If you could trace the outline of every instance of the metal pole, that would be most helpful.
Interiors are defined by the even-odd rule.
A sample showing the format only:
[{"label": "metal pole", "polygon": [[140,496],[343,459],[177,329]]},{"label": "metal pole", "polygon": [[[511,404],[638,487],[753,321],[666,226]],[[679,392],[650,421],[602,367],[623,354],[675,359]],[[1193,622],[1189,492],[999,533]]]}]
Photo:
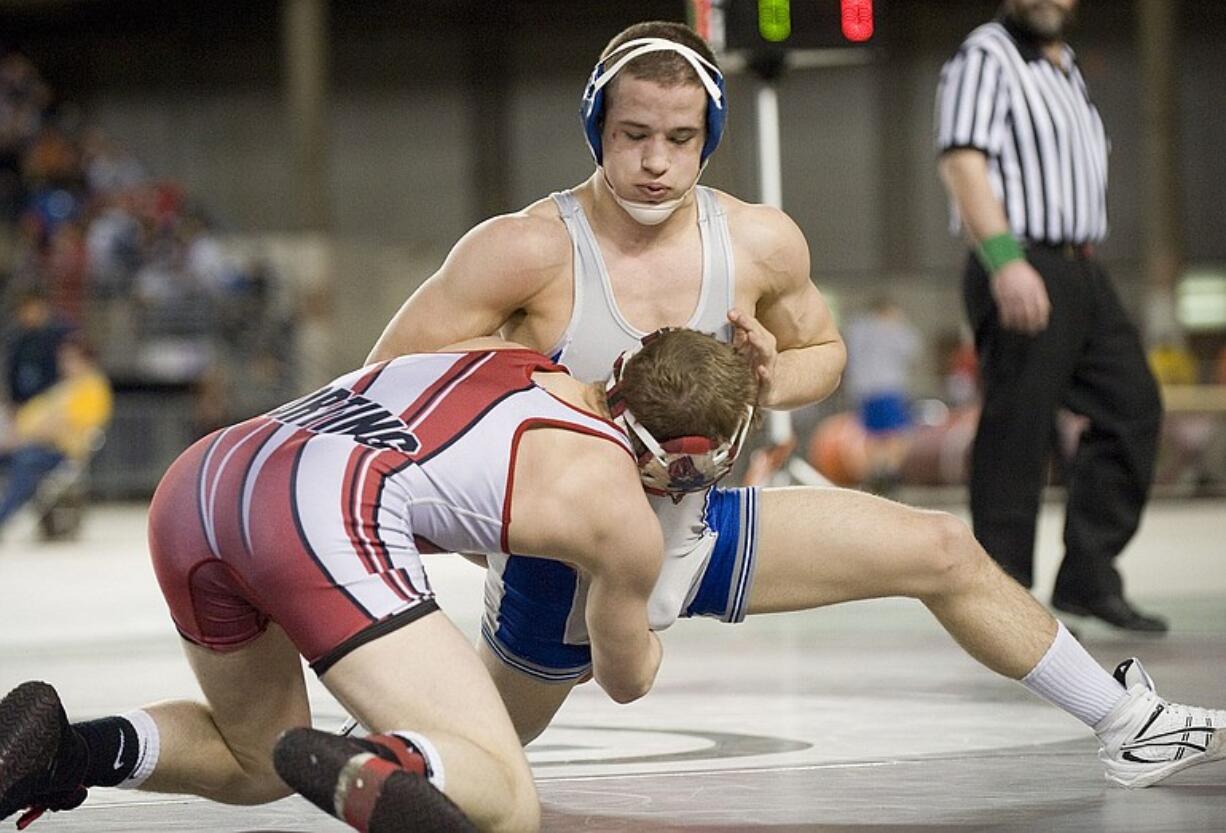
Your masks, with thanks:
[{"label": "metal pole", "polygon": [[333,291],[332,203],[329,185],[328,62],[328,29],[327,0],[282,0],[282,43],[284,67],[284,94],[291,153],[291,197],[286,206],[291,225],[299,234],[298,246],[310,255],[309,276],[299,276],[302,314],[296,349],[303,369],[300,383],[309,389],[324,383],[341,369],[336,366],[337,299]]},{"label": "metal pole", "polygon": [[[759,83],[756,99],[758,143],[758,166],[761,202],[782,209],[781,149],[777,90],[773,81],[765,80]],[[794,434],[790,415],[783,411],[770,411],[768,415],[768,430],[770,442],[776,446],[790,441]]]},{"label": "metal pole", "polygon": [[1180,0],[1137,0],[1136,5],[1141,71],[1141,173],[1143,233],[1142,258],[1148,298],[1146,327],[1150,338],[1160,338],[1179,332],[1175,314],[1174,289],[1182,270],[1184,251],[1180,213],[1179,164],[1177,135],[1178,111],[1176,25]]},{"label": "metal pole", "polygon": [[329,227],[331,215],[328,177],[327,0],[283,0],[283,36],[285,68],[285,92],[289,130],[293,152],[293,180],[296,184],[296,223],[301,230],[324,231]]},{"label": "metal pole", "polygon": [[757,95],[758,160],[761,202],[782,209],[781,158],[778,100],[777,91],[772,81],[764,81],[759,84]]}]

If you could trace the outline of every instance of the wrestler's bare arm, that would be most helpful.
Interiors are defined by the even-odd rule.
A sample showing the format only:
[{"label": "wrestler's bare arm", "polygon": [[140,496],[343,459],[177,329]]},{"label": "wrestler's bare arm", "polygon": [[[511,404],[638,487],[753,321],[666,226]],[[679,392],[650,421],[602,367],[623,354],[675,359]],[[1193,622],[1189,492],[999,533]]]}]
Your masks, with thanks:
[{"label": "wrestler's bare arm", "polygon": [[563,510],[571,515],[573,538],[564,544],[570,551],[563,557],[590,577],[585,613],[596,682],[617,702],[625,703],[643,696],[652,686],[662,657],[661,644],[649,626],[647,603],[662,566],[663,538],[657,519],[645,497],[634,464],[624,451],[608,442],[588,438],[587,444],[599,443],[594,454],[584,455],[589,464],[578,466],[584,473],[559,491],[570,495]]},{"label": "wrestler's bare arm", "polygon": [[658,522],[645,500],[624,500],[621,495],[641,499],[642,494],[636,483],[618,486],[614,505],[610,506],[606,495],[598,508],[605,525],[598,540],[593,541],[590,550],[596,563],[586,570],[591,578],[586,605],[586,619],[593,656],[593,675],[599,685],[617,702],[629,702],[646,694],[653,684],[662,656],[659,639],[650,629],[647,612],[647,602],[658,576],[662,561],[663,543]]},{"label": "wrestler's bare arm", "polygon": [[647,603],[663,562],[663,537],[659,523],[644,494],[635,464],[623,448],[609,441],[567,431],[543,429],[525,433],[516,465],[509,540],[513,552],[535,553],[572,564],[588,576],[589,584],[585,611],[595,679],[616,702],[627,702],[646,694],[653,682],[661,657],[660,643],[648,626]]},{"label": "wrestler's bare arm", "polygon": [[754,295],[755,309],[735,309],[728,316],[737,329],[734,343],[751,352],[762,384],[759,400],[763,406],[786,410],[819,401],[837,389],[846,360],[845,348],[826,303],[810,277],[810,253],[802,232],[786,214],[772,207],[740,204],[730,214],[739,256],[745,261],[737,269]]},{"label": "wrestler's bare arm", "polygon": [[414,291],[391,320],[367,358],[367,363],[390,359],[405,353],[431,351],[463,340],[496,333],[516,312],[527,307],[569,256],[565,233],[558,221],[531,211],[494,217],[472,229],[458,241],[438,271]]}]

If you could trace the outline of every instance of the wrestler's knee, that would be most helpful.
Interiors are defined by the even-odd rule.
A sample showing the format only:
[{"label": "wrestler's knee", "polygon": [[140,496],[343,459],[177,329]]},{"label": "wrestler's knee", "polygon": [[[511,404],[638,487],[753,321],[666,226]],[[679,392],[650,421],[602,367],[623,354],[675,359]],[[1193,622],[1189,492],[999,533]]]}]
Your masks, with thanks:
[{"label": "wrestler's knee", "polygon": [[538,720],[527,723],[516,723],[515,728],[518,735],[521,746],[526,746],[538,737],[548,727],[548,720]]},{"label": "wrestler's knee", "polygon": [[539,799],[531,778],[514,781],[510,800],[493,824],[492,829],[502,833],[531,833],[540,829],[541,813]]},{"label": "wrestler's knee", "polygon": [[539,830],[541,813],[539,799],[531,773],[519,750],[499,750],[484,748],[497,764],[502,776],[502,784],[490,791],[494,785],[487,783],[486,797],[498,796],[496,800],[488,801],[483,808],[473,815],[473,819],[481,829],[503,833],[522,833]]},{"label": "wrestler's knee", "polygon": [[506,706],[521,746],[526,746],[544,732],[549,725],[561,704],[562,699],[554,700],[552,691],[545,689],[549,696],[536,699],[525,695],[523,690],[509,691],[500,687],[503,702]]},{"label": "wrestler's knee", "polygon": [[963,591],[977,581],[984,569],[990,567],[985,553],[974,537],[972,531],[964,521],[946,512],[925,512],[922,520],[916,575],[916,595],[920,597],[944,595]]},{"label": "wrestler's knee", "polygon": [[251,764],[243,768],[241,774],[237,773],[218,789],[217,794],[208,797],[225,803],[239,805],[258,805],[273,802],[291,795],[293,791],[280,779],[271,767],[271,754],[268,766]]}]

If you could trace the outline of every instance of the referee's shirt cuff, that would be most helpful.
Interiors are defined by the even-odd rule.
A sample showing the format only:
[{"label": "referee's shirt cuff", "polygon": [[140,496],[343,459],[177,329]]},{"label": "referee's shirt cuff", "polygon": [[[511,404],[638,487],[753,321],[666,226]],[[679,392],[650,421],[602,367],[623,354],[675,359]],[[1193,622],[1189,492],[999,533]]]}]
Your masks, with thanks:
[{"label": "referee's shirt cuff", "polygon": [[982,146],[974,144],[964,143],[962,144],[954,144],[943,146],[938,146],[937,151],[938,157],[954,151],[965,150],[975,150],[987,156],[991,156],[989,150]]}]

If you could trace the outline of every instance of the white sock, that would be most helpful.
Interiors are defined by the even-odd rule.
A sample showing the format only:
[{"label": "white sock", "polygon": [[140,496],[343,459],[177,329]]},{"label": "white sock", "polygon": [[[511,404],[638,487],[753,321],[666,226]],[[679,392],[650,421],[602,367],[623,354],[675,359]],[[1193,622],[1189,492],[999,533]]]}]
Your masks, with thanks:
[{"label": "white sock", "polygon": [[1084,648],[1069,632],[1063,624],[1059,622],[1056,636],[1051,645],[1035,667],[1020,681],[1027,689],[1076,717],[1092,729],[1125,697],[1125,690]]},{"label": "white sock", "polygon": [[135,729],[139,745],[137,764],[132,773],[116,786],[121,789],[135,789],[140,787],[153,773],[158,761],[160,749],[160,735],[157,725],[148,713],[142,710],[138,710],[122,715]]},{"label": "white sock", "polygon": [[408,731],[396,731],[389,733],[407,741],[420,753],[425,760],[427,767],[427,781],[440,791],[445,791],[445,771],[442,758],[437,748],[429,739],[417,733]]}]

